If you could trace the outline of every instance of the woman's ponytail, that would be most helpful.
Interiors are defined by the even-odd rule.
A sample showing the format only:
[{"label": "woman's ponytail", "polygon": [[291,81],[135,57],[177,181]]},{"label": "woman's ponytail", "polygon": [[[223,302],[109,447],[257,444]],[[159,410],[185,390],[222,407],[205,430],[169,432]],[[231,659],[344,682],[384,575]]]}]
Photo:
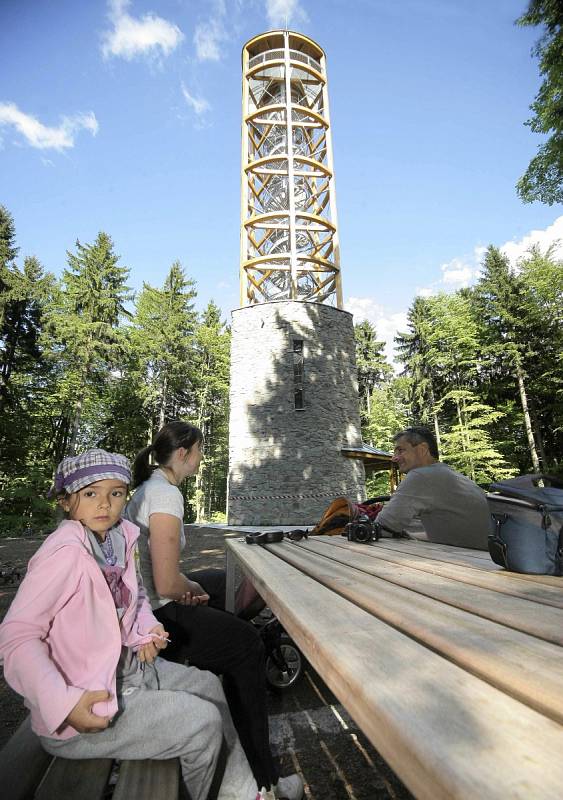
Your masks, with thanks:
[{"label": "woman's ponytail", "polygon": [[132,474],[133,478],[131,488],[134,489],[147,480],[148,480],[155,467],[150,465],[150,456],[154,449],[154,445],[151,444],[139,452],[134,461],[132,467]]}]

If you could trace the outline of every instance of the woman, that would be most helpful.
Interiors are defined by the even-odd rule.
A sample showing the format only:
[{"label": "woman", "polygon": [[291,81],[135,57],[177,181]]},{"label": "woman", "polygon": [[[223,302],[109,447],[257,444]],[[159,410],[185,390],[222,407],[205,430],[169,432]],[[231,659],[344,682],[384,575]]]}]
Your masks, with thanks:
[{"label": "woman", "polygon": [[[236,729],[259,787],[264,787],[264,796],[300,800],[303,794],[302,780],[296,775],[280,778],[270,750],[264,667],[264,650],[258,633],[253,625],[225,611],[225,573],[221,570],[205,570],[186,576],[179,571],[179,556],[185,545],[183,497],[178,487],[187,477],[197,474],[201,460],[202,433],[199,429],[187,423],[177,421],[166,424],[159,432],[153,443],[138,454],[133,466],[133,488],[137,487],[124,515],[141,529],[139,544],[142,576],[155,616],[169,632],[172,642],[183,644],[190,665],[223,675],[223,685]],[[158,466],[154,469],[148,464],[152,455]]]}]

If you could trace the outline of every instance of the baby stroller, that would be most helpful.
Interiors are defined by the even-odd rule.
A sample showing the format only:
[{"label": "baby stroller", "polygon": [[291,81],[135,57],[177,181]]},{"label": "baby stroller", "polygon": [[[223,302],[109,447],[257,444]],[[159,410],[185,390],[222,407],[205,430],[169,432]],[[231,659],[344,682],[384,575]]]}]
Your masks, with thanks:
[{"label": "baby stroller", "polygon": [[259,630],[265,649],[265,663],[266,679],[270,688],[276,692],[282,692],[294,686],[303,673],[304,660],[301,652],[270,609],[266,608],[251,621]]}]

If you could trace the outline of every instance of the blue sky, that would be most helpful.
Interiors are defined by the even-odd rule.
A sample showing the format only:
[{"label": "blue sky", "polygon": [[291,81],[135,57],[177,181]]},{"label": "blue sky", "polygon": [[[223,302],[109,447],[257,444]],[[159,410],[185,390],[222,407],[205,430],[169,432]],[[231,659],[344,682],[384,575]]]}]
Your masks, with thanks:
[{"label": "blue sky", "polygon": [[514,26],[527,0],[216,0],[0,0],[0,200],[14,216],[21,257],[35,254],[47,269],[59,274],[75,241],[92,242],[101,229],[112,235],[121,263],[131,268],[130,285],[139,290],[144,280],[159,286],[176,258],[197,282],[200,308],[212,297],[227,314],[238,305],[241,96],[240,51],[246,40],[267,29],[288,26],[314,38],[327,53],[344,297],[357,322],[366,317],[375,323],[381,337],[391,340],[415,295],[458,288],[475,280],[483,250],[490,243],[503,247],[515,260],[536,239],[544,246],[563,235],[563,208],[520,203],[514,187],[541,140],[523,125],[540,82],[537,64],[530,51],[540,31]]}]

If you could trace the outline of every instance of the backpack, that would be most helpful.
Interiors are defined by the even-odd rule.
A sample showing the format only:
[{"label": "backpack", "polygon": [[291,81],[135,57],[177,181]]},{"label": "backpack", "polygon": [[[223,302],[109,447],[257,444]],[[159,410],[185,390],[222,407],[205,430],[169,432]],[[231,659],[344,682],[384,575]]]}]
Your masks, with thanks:
[{"label": "backpack", "polygon": [[389,499],[387,495],[369,500],[361,504],[354,503],[345,497],[337,497],[327,508],[319,521],[311,531],[309,531],[309,535],[338,535],[343,533],[346,525],[355,520],[361,515],[367,516],[370,521],[373,521],[383,506],[380,500]]},{"label": "backpack", "polygon": [[[558,478],[545,475],[528,475],[491,484],[487,499],[493,523],[493,530],[489,537],[489,552],[493,561],[511,571],[530,574],[563,575],[563,485]],[[544,483],[543,487],[536,485],[540,480]]]}]

